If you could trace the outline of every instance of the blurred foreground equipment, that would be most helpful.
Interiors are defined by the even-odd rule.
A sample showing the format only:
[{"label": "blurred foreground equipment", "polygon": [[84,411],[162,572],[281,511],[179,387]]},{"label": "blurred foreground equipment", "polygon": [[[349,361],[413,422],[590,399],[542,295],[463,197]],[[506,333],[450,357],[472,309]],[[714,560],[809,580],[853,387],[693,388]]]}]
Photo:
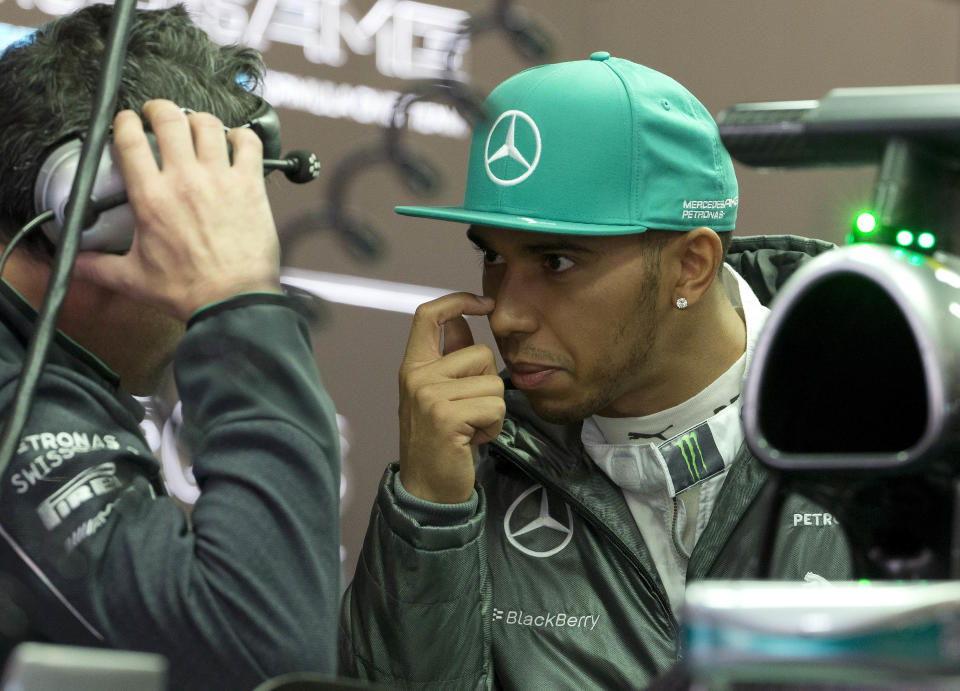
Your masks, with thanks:
[{"label": "blurred foreground equipment", "polygon": [[864,689],[875,691],[960,689],[960,583],[916,585],[849,583],[803,587],[788,583],[715,581],[691,584],[688,588],[685,608],[687,660],[693,689],[769,691],[850,691]]},{"label": "blurred foreground equipment", "polygon": [[943,578],[960,574],[954,516],[960,463],[956,461],[960,396],[960,259],[947,251],[960,246],[960,85],[833,89],[822,100],[738,104],[717,116],[721,137],[734,157],[752,166],[878,165],[871,211],[860,215],[849,239],[853,246],[816,258],[791,278],[773,303],[771,318],[760,337],[744,391],[744,426],[749,448],[776,473],[781,497],[791,490],[808,495],[838,517],[852,544],[857,576],[876,578]]},{"label": "blurred foreground equipment", "polygon": [[[871,207],[858,214],[847,247],[818,256],[794,274],[777,295],[753,357],[743,393],[743,422],[748,446],[773,475],[768,490],[769,524],[777,520],[786,496],[798,492],[818,502],[838,520],[850,543],[856,581],[840,583],[813,582],[709,581],[689,584],[684,614],[686,665],[695,689],[832,689],[960,689],[960,582],[960,558],[958,514],[960,503],[960,278],[960,122],[960,84],[947,86],[833,90],[822,100],[739,104],[717,116],[721,135],[731,154],[745,164],[770,168],[833,165],[878,165]],[[759,559],[759,577],[767,575],[772,546],[769,535]]]}]

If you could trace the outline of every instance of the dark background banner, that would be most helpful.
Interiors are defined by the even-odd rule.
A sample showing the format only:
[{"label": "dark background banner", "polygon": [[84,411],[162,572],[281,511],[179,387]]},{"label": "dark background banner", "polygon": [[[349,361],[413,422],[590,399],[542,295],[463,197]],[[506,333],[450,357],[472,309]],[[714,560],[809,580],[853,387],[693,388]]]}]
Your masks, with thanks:
[{"label": "dark background banner", "polygon": [[[414,305],[442,292],[479,289],[480,260],[464,237],[465,226],[396,216],[391,208],[400,203],[460,203],[470,129],[449,101],[419,102],[411,107],[402,139],[405,148],[428,160],[440,173],[440,188],[430,197],[415,194],[393,167],[381,164],[355,170],[349,165],[379,148],[397,95],[444,75],[448,48],[460,21],[472,13],[487,13],[494,1],[440,0],[431,3],[400,0],[194,0],[187,4],[196,20],[220,43],[244,43],[262,50],[269,69],[263,95],[276,106],[282,119],[284,149],[313,149],[324,167],[319,182],[295,187],[274,173],[268,185],[282,238],[286,280],[325,298],[314,332],[318,365],[340,412],[344,458],[342,552],[346,579],[352,574],[377,484],[385,464],[397,458],[396,375]],[[517,2],[553,40],[552,61],[582,59],[598,49],[651,66],[676,78],[698,96],[713,114],[737,102],[821,98],[832,87],[956,83],[960,61],[960,4],[946,0],[741,0],[726,3],[694,0],[522,0]],[[874,168],[761,172],[740,166],[739,235],[794,233],[842,242],[856,213],[870,200]],[[455,75],[481,96],[507,76],[535,63],[520,55],[503,32],[490,30],[461,45],[453,60]],[[178,412],[173,392],[154,399],[144,429],[163,461],[173,493],[188,502],[194,495],[187,453],[177,445]],[[0,0],[0,45],[16,39],[25,30],[87,3],[64,0]],[[324,222],[332,198],[346,220],[372,227],[383,248],[376,259],[360,260]],[[484,321],[473,321],[478,341],[492,343]],[[145,2],[139,6],[154,9],[171,3]]]}]

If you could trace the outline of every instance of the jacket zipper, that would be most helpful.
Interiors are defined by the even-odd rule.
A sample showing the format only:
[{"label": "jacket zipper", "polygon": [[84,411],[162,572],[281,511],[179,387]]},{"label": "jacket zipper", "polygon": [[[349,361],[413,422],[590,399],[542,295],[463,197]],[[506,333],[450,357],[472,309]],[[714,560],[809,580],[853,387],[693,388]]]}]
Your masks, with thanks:
[{"label": "jacket zipper", "polygon": [[679,509],[678,504],[680,500],[675,495],[672,499],[672,509],[671,536],[673,544],[679,556],[689,559],[689,557],[685,554],[677,534]]},{"label": "jacket zipper", "polygon": [[662,595],[656,584],[650,577],[628,546],[605,524],[588,511],[575,497],[560,486],[553,483],[542,476],[534,469],[526,464],[509,448],[497,442],[491,442],[492,453],[499,456],[545,487],[547,487],[564,499],[567,504],[592,526],[600,531],[634,567],[640,578],[660,606],[661,610],[666,614],[670,623],[671,631],[674,636],[679,635],[679,626],[671,608]]}]

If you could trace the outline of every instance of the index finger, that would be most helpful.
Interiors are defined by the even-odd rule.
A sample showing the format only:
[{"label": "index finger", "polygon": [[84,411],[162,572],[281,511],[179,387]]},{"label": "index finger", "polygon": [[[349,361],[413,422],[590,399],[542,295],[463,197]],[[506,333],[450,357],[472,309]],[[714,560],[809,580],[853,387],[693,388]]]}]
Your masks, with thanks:
[{"label": "index finger", "polygon": [[185,113],[174,102],[163,99],[153,99],[144,104],[142,111],[156,137],[164,169],[190,166],[196,162],[196,156],[190,124]]},{"label": "index finger", "polygon": [[458,292],[421,304],[417,309],[413,320],[406,350],[405,359],[415,362],[428,362],[440,358],[441,337],[444,323],[465,315],[485,315],[492,311],[495,303],[492,298],[479,296],[466,292]]},{"label": "index finger", "polygon": [[122,110],[115,116],[113,139],[114,152],[121,170],[129,198],[134,201],[141,186],[156,176],[159,171],[159,167],[151,149],[140,117],[133,110]]}]

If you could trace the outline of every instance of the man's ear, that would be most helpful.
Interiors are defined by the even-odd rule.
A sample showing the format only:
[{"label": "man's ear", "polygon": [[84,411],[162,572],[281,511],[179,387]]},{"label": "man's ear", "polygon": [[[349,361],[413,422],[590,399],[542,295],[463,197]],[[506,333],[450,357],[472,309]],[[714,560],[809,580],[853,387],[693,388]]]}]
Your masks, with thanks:
[{"label": "man's ear", "polygon": [[685,298],[688,305],[694,305],[706,292],[717,277],[723,257],[723,249],[721,239],[715,231],[706,227],[699,227],[683,234],[671,247],[677,273],[675,281],[672,299]]}]

